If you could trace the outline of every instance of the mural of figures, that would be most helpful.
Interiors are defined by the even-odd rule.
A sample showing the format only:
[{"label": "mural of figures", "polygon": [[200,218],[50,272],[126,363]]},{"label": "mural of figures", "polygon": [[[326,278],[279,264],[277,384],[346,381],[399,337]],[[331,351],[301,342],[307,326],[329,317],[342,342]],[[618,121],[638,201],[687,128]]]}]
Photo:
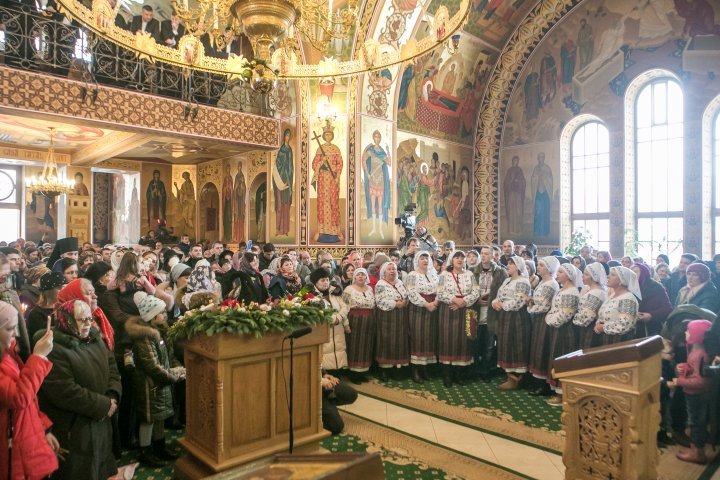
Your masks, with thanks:
[{"label": "mural of figures", "polygon": [[425,226],[439,241],[453,239],[460,245],[469,245],[472,240],[472,203],[473,199],[471,171],[472,165],[472,150],[462,145],[421,137],[405,132],[398,132],[397,196],[398,200],[397,213],[401,213],[407,203],[417,203],[416,214],[418,224]]},{"label": "mural of figures", "polygon": [[[312,124],[310,134],[313,147],[310,165],[310,208],[309,213],[311,238],[313,242],[334,244],[341,243],[345,240],[345,232],[347,184],[344,146],[347,144],[347,120],[344,116],[335,120],[335,124],[327,118],[324,122],[317,121]],[[339,146],[343,145],[343,151]]]},{"label": "mural of figures", "polygon": [[220,224],[219,220],[220,210],[220,198],[218,190],[214,183],[210,182],[203,185],[199,195],[199,218],[200,224],[198,241],[210,240],[212,241],[219,238],[219,233]]},{"label": "mural of figures", "polygon": [[245,228],[246,210],[247,206],[246,202],[247,190],[245,177],[243,171],[243,163],[239,160],[236,167],[236,174],[234,179],[232,204],[233,218],[233,241],[238,242],[245,239]]},{"label": "mural of figures", "polygon": [[[196,194],[193,179],[195,175],[195,168],[187,166],[178,166],[173,168],[173,184],[178,211],[176,216],[177,220],[174,233],[178,236],[187,235],[195,238]],[[176,172],[180,172],[180,185],[175,179]]]},{"label": "mural of figures", "polygon": [[500,177],[502,195],[500,199],[500,239],[509,238],[519,243],[535,243],[541,245],[555,244],[559,242],[559,147],[557,142],[544,142],[546,143],[505,148],[502,153]]},{"label": "mural of figures", "polygon": [[67,172],[68,177],[74,178],[74,182],[73,191],[67,196],[66,227],[66,235],[77,237],[80,242],[90,241],[91,237],[90,224],[91,200],[85,178],[90,178],[90,169],[79,167],[69,167]]},{"label": "mural of figures", "polygon": [[267,209],[267,174],[263,172],[256,176],[252,181],[250,188],[250,216],[251,220],[249,223],[249,238],[255,242],[262,242],[266,240],[267,231],[266,227]]},{"label": "mural of figures", "polygon": [[288,127],[283,130],[283,143],[275,156],[271,169],[271,175],[273,195],[272,196],[275,215],[274,232],[271,238],[281,240],[281,237],[294,237],[295,232],[291,232],[291,208],[293,204],[296,191],[294,187],[294,173],[295,169],[292,139],[292,129]]},{"label": "mural of figures", "polygon": [[84,172],[76,172],[73,176],[75,183],[74,182],[73,193],[74,195],[83,196],[89,196],[89,191],[87,186],[84,180]]},{"label": "mural of figures", "polygon": [[368,118],[363,118],[361,133],[362,138],[361,143],[364,147],[360,154],[359,164],[356,170],[359,174],[359,181],[356,190],[358,197],[357,205],[358,209],[358,229],[362,243],[367,244],[390,245],[394,243],[393,239],[395,231],[392,207],[392,197],[393,161],[390,155],[392,136],[392,123]]},{"label": "mural of figures", "polygon": [[222,187],[222,222],[223,242],[233,242],[233,210],[232,206],[233,202],[233,180],[231,174],[231,168],[229,163],[226,163],[224,167],[224,175]]},{"label": "mural of figures", "polygon": [[[26,221],[25,238],[30,241],[39,242],[47,242],[54,243],[57,238],[57,197],[34,194],[26,189],[26,196],[25,215]],[[39,177],[42,173],[43,167],[25,167],[25,173],[26,177],[36,176]]]},{"label": "mural of figures", "polygon": [[146,205],[148,217],[148,227],[152,229],[154,225],[167,219],[166,211],[167,199],[167,194],[164,183],[161,179],[160,170],[154,170],[152,179],[149,184],[146,190]]}]

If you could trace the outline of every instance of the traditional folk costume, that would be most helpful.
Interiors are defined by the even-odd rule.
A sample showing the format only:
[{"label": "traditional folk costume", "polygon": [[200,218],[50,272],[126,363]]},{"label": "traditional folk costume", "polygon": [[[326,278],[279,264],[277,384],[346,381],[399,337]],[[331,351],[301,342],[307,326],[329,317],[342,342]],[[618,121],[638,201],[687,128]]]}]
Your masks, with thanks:
[{"label": "traditional folk costume", "polygon": [[[528,363],[530,344],[531,325],[527,309],[527,301],[531,293],[531,287],[527,277],[527,271],[524,261],[519,257],[510,257],[519,272],[519,277],[506,279],[499,291],[495,302],[501,305],[501,311],[498,323],[497,339],[498,345],[498,365],[510,374],[525,374],[528,370]],[[516,375],[509,375],[509,384],[503,389],[512,389],[517,388],[516,383],[518,379]]]},{"label": "traditional folk costume", "polygon": [[[572,323],[573,319],[577,312],[580,301],[579,289],[582,285],[582,273],[574,265],[567,263],[560,266],[564,270],[569,280],[570,285],[563,285],[563,289],[559,291],[553,300],[552,308],[544,319],[549,328],[550,346],[548,358],[549,372],[552,372],[552,368],[555,358],[562,356],[575,350],[577,346],[576,331]],[[562,391],[559,381],[553,379],[552,375],[548,375],[547,381],[555,391],[556,395],[561,395]],[[551,399],[550,403],[554,405],[561,405],[561,398],[554,401]]]},{"label": "traditional folk costume", "polygon": [[527,309],[531,316],[532,326],[531,343],[528,369],[536,379],[548,379],[550,371],[548,361],[550,342],[550,333],[545,318],[553,303],[553,299],[560,288],[555,278],[560,265],[559,260],[553,256],[547,256],[539,260],[538,264],[543,263],[553,277],[549,280],[540,282],[533,292],[532,298],[533,302]]},{"label": "traditional folk costume", "polygon": [[[430,253],[423,251],[416,254],[414,260],[414,270],[409,273],[405,283],[408,293],[409,304],[408,311],[410,342],[410,363],[414,365],[429,365],[437,362],[437,339],[438,317],[437,310],[432,312],[425,308],[426,303],[435,302],[439,279],[437,273],[433,267]],[[429,261],[426,274],[422,274],[418,270],[419,261],[422,256],[428,257]]]},{"label": "traditional folk costume", "polygon": [[[368,372],[374,358],[374,351],[376,336],[376,322],[374,313],[375,305],[375,298],[372,290],[367,284],[362,292],[352,284],[344,290],[342,297],[349,310],[347,317],[351,331],[346,337],[349,370],[356,372]],[[353,278],[360,273],[368,274],[364,268],[357,268],[353,274]]]},{"label": "traditional folk costume", "polygon": [[[461,273],[456,274],[452,271],[444,271],[440,274],[437,297],[440,302],[439,309],[439,338],[438,353],[440,363],[456,366],[467,366],[473,363],[472,345],[466,329],[466,324],[470,315],[475,315],[475,310],[467,308],[474,304],[479,299],[479,289],[474,274],[464,269]],[[453,311],[449,307],[455,297],[465,299],[466,306]],[[464,257],[464,252],[454,252],[449,258],[449,263],[452,264],[452,259],[460,255]]]},{"label": "traditional folk costume", "polygon": [[606,286],[607,284],[607,276],[604,268],[600,262],[595,262],[586,266],[585,272],[588,272],[595,282],[599,284],[600,288],[584,289],[581,294],[578,311],[573,319],[573,323],[577,329],[578,348],[585,349],[597,346],[601,343],[601,337],[594,332],[595,323],[598,317],[598,313],[600,308],[606,300],[607,296]]},{"label": "traditional folk costume", "polygon": [[611,268],[619,277],[622,285],[630,291],[616,296],[610,296],[603,304],[598,313],[598,318],[597,322],[603,324],[604,332],[602,339],[602,345],[608,345],[633,339],[639,306],[638,298],[642,298],[636,274],[631,270],[625,267],[620,266]]},{"label": "traditional folk costume", "polygon": [[406,307],[397,307],[396,301],[408,299],[408,291],[398,277],[392,284],[384,279],[385,272],[390,262],[386,262],[380,269],[380,279],[375,287],[376,315],[377,334],[375,358],[380,368],[404,367],[409,365],[410,356],[409,345],[409,338]]}]

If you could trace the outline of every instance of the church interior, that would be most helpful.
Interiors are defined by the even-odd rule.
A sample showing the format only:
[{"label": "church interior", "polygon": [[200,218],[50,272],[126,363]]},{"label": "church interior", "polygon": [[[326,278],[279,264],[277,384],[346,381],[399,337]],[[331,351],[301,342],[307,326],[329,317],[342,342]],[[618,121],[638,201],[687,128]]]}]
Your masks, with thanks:
[{"label": "church interior", "polygon": [[[9,259],[10,277],[35,288],[35,302],[48,302],[45,291],[59,290],[43,311],[55,329],[68,324],[85,346],[77,305],[63,303],[62,292],[79,276],[92,280],[97,301],[89,318],[110,355],[111,370],[134,368],[110,402],[92,426],[114,438],[70,447],[59,436],[54,469],[20,463],[15,447],[0,456],[0,478],[151,479],[179,478],[528,479],[720,479],[719,391],[714,372],[697,376],[708,385],[700,396],[666,377],[690,375],[692,322],[712,323],[720,312],[718,289],[700,308],[698,289],[691,288],[691,272],[720,287],[720,0],[21,0],[0,2],[0,250]],[[322,269],[327,255],[329,278],[347,304],[358,273],[384,283],[388,263],[409,290],[416,286],[411,271],[426,268],[451,281],[462,303],[461,341],[471,353],[420,360],[410,332],[414,309],[386,331],[404,338],[407,361],[381,359],[382,338],[368,347],[354,344],[375,305],[350,307],[350,319],[295,323],[295,308],[326,320],[333,315],[313,310],[314,269]],[[509,323],[507,303],[494,304],[498,289],[482,282],[485,250],[508,278],[553,276],[581,300],[593,281],[618,293],[657,284],[669,302],[655,330],[636,293],[630,335],[594,329],[598,343],[555,349],[555,332],[527,332],[525,347],[503,345],[520,338],[490,326],[492,314]],[[169,412],[162,441],[137,405],[122,405],[146,357],[133,347],[120,351],[123,338],[103,295],[117,287],[120,312],[125,291],[120,278],[127,252],[153,256],[157,282],[130,268],[130,282],[139,289],[123,318],[140,330],[157,327],[146,315],[160,298],[177,343],[167,371]],[[83,413],[43,407],[60,389],[55,356],[65,340],[56,332],[44,357],[48,388],[37,383],[40,419],[71,430]],[[177,294],[180,280],[203,283],[194,265],[204,257],[219,294],[214,307]],[[334,406],[340,431],[325,428],[326,372],[331,380],[352,386],[352,404]],[[281,328],[265,327],[261,316],[285,308],[288,330],[313,325],[313,333],[297,339],[293,356]],[[275,301],[267,311],[253,311],[252,328],[227,312],[245,315],[245,289],[259,288]],[[23,302],[16,342],[26,337],[25,369],[34,366],[31,345],[48,345],[40,324],[33,339]],[[0,354],[0,428],[15,421],[4,399],[6,382],[21,382]],[[244,267],[246,253],[255,252],[259,284],[222,283]],[[556,309],[551,297],[544,312],[530,292],[523,307],[528,325]],[[377,356],[355,370],[355,348],[374,348]],[[412,298],[391,284],[389,312]],[[545,362],[543,375],[533,377],[533,352],[544,347]],[[526,349],[524,367],[504,354],[510,348]],[[460,251],[469,288],[452,268]],[[14,287],[0,290],[0,329],[4,328],[3,306]],[[113,454],[109,467],[97,458],[104,441]],[[720,361],[706,345],[703,372]],[[282,277],[283,296],[272,294],[271,276]],[[294,428],[295,454],[306,461],[284,457]],[[339,361],[334,343],[338,334],[347,350]],[[457,318],[455,305],[432,318]],[[288,401],[288,377],[293,373],[296,396]],[[294,261],[293,274],[283,273],[285,254]],[[679,338],[670,319],[685,319]],[[479,341],[481,328],[490,345],[487,356]],[[475,369],[481,361],[493,363],[488,373]],[[380,290],[373,283],[380,326]],[[16,270],[12,252],[21,256],[22,272]],[[327,312],[339,310],[328,293]],[[698,448],[697,425],[706,426]],[[75,250],[75,263],[61,261]],[[417,305],[432,303],[420,293]]]}]

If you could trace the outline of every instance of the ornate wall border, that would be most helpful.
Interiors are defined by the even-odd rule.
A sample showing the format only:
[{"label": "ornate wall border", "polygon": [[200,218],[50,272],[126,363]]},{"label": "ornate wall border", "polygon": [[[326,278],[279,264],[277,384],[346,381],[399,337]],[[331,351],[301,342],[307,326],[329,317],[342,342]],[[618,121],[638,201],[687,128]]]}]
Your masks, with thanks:
[{"label": "ornate wall border", "polygon": [[280,147],[280,120],[206,106],[200,106],[195,122],[184,119],[184,108],[187,104],[177,100],[102,86],[98,86],[98,97],[93,107],[78,101],[84,83],[62,78],[0,66],[0,108],[4,107],[32,112],[64,116],[104,123],[108,125],[164,132],[168,134],[179,134],[228,142],[251,144],[259,147],[276,149]]},{"label": "ornate wall border", "polygon": [[301,184],[300,185],[300,228],[298,244],[303,246],[308,244],[308,203],[309,199],[308,194],[308,181],[309,147],[308,143],[309,133],[309,114],[310,110],[309,99],[309,82],[306,80],[299,80],[298,84],[300,100],[300,112],[299,116],[300,124],[300,129],[299,134],[301,138],[300,151]]},{"label": "ornate wall border", "polygon": [[474,244],[497,243],[498,205],[498,183],[499,159],[503,129],[507,113],[507,106],[521,72],[533,51],[553,26],[583,0],[542,0],[532,10],[512,35],[500,55],[489,81],[478,114],[475,139],[474,169]]}]

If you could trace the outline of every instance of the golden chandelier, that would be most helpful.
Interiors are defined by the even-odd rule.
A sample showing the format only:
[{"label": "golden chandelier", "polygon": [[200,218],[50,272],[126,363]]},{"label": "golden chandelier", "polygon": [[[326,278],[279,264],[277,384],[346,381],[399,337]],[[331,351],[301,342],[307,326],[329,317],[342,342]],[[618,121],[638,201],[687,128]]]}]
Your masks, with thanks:
[{"label": "golden chandelier", "polygon": [[[296,52],[296,39],[304,41],[324,53],[331,41],[347,39],[360,18],[360,9],[357,0],[350,0],[341,6],[331,0],[172,0],[172,4],[190,34],[181,38],[176,48],[156,43],[149,33],[133,33],[115,26],[114,21],[120,7],[119,0],[113,8],[108,0],[93,0],[91,10],[78,0],[58,0],[67,14],[97,34],[135,52],[141,57],[186,68],[221,74],[247,81],[264,93],[270,90],[268,79],[318,79],[347,76],[380,70],[409,61],[446,44],[450,46],[452,38],[466,23],[470,10],[470,0],[460,0],[459,10],[451,18],[446,7],[442,6],[436,11],[428,34],[420,40],[410,39],[398,48],[370,39],[360,47],[358,57],[348,61],[339,61],[334,58],[324,58],[316,64],[302,64],[300,56]],[[231,53],[228,58],[216,58],[206,54],[200,37],[206,34],[220,40],[226,28],[246,35],[252,44],[255,56],[252,60]]]},{"label": "golden chandelier", "polygon": [[39,177],[33,176],[25,180],[26,186],[31,193],[47,196],[52,196],[69,193],[73,190],[74,182],[67,179],[65,175],[60,174],[55,156],[54,143],[54,138],[55,128],[49,128],[50,143],[46,161],[42,172]]}]

